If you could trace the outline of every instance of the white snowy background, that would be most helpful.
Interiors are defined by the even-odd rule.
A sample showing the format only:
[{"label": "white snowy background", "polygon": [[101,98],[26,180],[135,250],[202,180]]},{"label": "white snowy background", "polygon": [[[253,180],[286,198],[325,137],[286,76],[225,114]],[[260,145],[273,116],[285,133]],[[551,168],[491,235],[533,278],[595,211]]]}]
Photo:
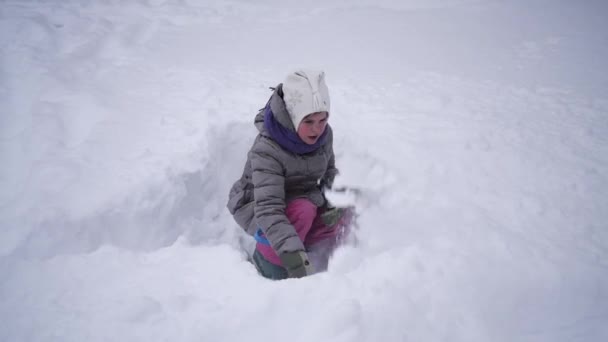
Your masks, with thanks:
[{"label": "white snowy background", "polygon": [[[317,0],[205,1],[183,0],[26,1],[0,0],[0,341],[491,341],[608,342],[608,22],[608,1],[540,0]],[[240,175],[248,148],[256,134],[252,118],[287,72],[300,66],[324,68],[332,96],[331,120],[340,175],[337,183],[363,188],[366,195],[359,204],[359,245],[338,249],[327,272],[303,279],[273,282],[259,277],[239,249],[240,232],[225,208],[229,187]]]}]

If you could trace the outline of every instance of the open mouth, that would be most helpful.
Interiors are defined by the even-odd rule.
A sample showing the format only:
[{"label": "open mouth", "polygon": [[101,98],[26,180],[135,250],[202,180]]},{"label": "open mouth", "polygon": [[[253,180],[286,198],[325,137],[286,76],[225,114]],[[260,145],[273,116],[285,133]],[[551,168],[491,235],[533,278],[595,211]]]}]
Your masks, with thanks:
[{"label": "open mouth", "polygon": [[319,137],[316,135],[312,136],[308,136],[309,139],[311,140],[315,140]]}]

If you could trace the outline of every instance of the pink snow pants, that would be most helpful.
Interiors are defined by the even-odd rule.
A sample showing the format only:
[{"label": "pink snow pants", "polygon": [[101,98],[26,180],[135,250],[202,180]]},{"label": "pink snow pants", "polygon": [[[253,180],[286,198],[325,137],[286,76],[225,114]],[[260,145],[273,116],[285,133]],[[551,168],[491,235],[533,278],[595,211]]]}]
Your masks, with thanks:
[{"label": "pink snow pants", "polygon": [[[322,213],[315,205],[307,199],[299,198],[288,203],[286,210],[286,216],[295,228],[298,235],[307,250],[312,246],[319,245],[324,245],[324,248],[334,248],[337,241],[337,237],[340,232],[335,226],[329,227],[325,225],[319,214]],[[275,265],[282,266],[280,259],[272,247],[258,242],[256,246],[257,250],[261,253],[264,258]],[[342,224],[339,221],[336,226]]]}]

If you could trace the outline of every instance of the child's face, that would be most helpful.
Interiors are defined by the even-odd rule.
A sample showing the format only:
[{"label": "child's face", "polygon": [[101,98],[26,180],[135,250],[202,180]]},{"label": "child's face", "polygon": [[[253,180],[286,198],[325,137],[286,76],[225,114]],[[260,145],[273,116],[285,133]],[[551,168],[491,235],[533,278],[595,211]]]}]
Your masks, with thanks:
[{"label": "child's face", "polygon": [[311,145],[316,143],[319,138],[323,133],[326,127],[328,118],[328,113],[324,111],[325,112],[319,112],[308,115],[301,121],[298,127],[297,132],[298,136],[307,144]]}]

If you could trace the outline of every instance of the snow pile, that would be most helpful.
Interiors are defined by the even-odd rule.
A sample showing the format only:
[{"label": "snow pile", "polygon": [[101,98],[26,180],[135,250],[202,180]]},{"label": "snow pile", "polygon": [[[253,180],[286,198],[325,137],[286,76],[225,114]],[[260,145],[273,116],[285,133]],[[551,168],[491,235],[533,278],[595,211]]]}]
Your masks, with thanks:
[{"label": "snow pile", "polygon": [[[379,341],[605,341],[608,337],[608,212],[608,82],[603,72],[608,55],[604,3],[456,1],[318,1],[310,2],[265,0],[254,3],[235,1],[42,2],[7,1],[0,7],[0,267],[0,341],[202,340]],[[224,208],[230,184],[238,177],[255,132],[252,118],[287,71],[302,64],[325,68],[332,97],[335,149],[341,174],[336,184],[359,187],[359,245],[338,249],[327,272],[306,279],[271,282],[259,277],[238,248],[246,240]]]}]

